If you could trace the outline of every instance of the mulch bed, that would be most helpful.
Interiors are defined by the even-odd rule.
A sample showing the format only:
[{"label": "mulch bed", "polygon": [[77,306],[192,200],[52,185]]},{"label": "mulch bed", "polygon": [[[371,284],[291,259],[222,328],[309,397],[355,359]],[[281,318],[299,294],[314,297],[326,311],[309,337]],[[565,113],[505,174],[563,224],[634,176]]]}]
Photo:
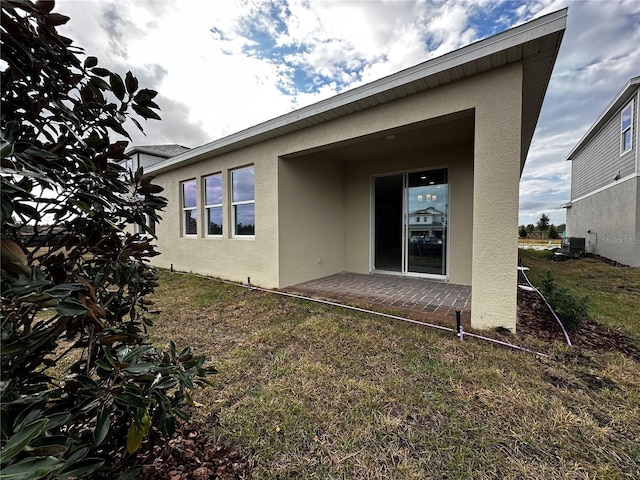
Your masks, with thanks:
[{"label": "mulch bed", "polygon": [[[550,342],[566,342],[562,330],[549,310],[537,293],[530,291],[518,290],[518,334],[535,337]],[[580,325],[576,332],[567,332],[574,347],[587,349],[602,352],[612,351],[616,350],[640,362],[640,350],[631,339],[591,320],[586,318]]]},{"label": "mulch bed", "polygon": [[202,433],[202,425],[177,421],[175,433],[165,445],[155,446],[152,452],[142,459],[144,465],[141,476],[141,480],[231,480],[248,478],[252,465],[242,452],[227,445],[212,441],[208,435]]},{"label": "mulch bed", "polygon": [[[179,422],[172,438],[164,446],[156,446],[154,450],[145,460],[141,480],[231,480],[249,478],[253,464],[241,451],[223,443],[215,442],[207,435],[202,433],[202,425]],[[564,342],[564,336],[560,327],[544,303],[535,292],[518,290],[518,335],[531,336],[550,342]],[[569,336],[574,347],[603,352],[616,350],[640,362],[640,349],[627,337],[611,330],[591,320],[584,320],[576,332],[569,332]]]}]

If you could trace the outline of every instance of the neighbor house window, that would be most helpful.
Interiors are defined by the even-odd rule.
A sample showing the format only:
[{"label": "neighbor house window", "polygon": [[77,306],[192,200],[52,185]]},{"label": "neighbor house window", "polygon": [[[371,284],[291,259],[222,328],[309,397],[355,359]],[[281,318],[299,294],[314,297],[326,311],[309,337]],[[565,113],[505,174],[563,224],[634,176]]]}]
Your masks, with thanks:
[{"label": "neighbor house window", "polygon": [[196,190],[196,179],[185,181],[181,183],[182,199],[183,234],[186,235],[193,236],[197,235],[197,213]]},{"label": "neighbor house window", "polygon": [[121,165],[123,168],[129,171],[133,171],[134,163],[133,159],[130,158],[122,162]]},{"label": "neighbor house window", "polygon": [[217,174],[204,177],[205,204],[207,227],[206,234],[209,236],[217,236],[222,235],[223,231],[222,222],[222,174]]},{"label": "neighbor house window", "polygon": [[255,235],[255,195],[254,166],[231,171],[232,207],[233,236],[251,236]]},{"label": "neighbor house window", "polygon": [[621,154],[631,150],[632,148],[632,127],[633,101],[623,109],[621,119]]},{"label": "neighbor house window", "polygon": [[156,224],[154,220],[149,214],[145,214],[145,222],[144,226],[139,224],[135,227],[137,227],[136,232],[142,234],[149,233],[155,235],[156,231]]}]

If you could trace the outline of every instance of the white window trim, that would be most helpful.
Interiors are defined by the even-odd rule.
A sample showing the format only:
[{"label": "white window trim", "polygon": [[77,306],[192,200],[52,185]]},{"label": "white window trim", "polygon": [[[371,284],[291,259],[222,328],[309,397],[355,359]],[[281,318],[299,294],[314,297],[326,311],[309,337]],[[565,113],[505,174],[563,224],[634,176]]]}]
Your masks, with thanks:
[{"label": "white window trim", "polygon": [[134,171],[135,162],[133,157],[127,159],[122,161],[121,164],[122,167],[129,171]]},{"label": "white window trim", "polygon": [[[621,110],[620,125],[620,154],[621,156],[626,154],[633,150],[634,142],[633,132],[634,120],[634,100],[632,100]],[[624,114],[627,109],[630,109],[630,123],[628,127],[623,129],[623,123]],[[629,133],[630,140],[629,147],[625,150],[623,150],[624,146],[624,136],[627,131],[631,132]]]},{"label": "white window trim", "polygon": [[149,234],[146,230],[145,232],[144,226],[146,226],[147,227],[152,231],[150,235],[156,235],[155,230],[154,232],[156,223],[147,212],[144,214],[145,222],[143,227],[143,225],[139,224],[136,225],[136,233],[143,234]]},{"label": "white window trim", "polygon": [[185,180],[180,182],[180,186],[181,204],[182,206],[181,211],[182,221],[181,219],[182,231],[182,236],[188,238],[197,238],[198,234],[198,228],[196,223],[196,234],[188,234],[187,232],[186,211],[196,210],[196,222],[197,220],[197,194],[196,197],[196,205],[193,207],[185,207],[184,189],[184,185],[188,182],[194,181],[197,189],[197,179],[193,179]]},{"label": "white window trim", "polygon": [[[204,195],[204,204],[205,222],[202,224],[207,226],[204,230],[205,236],[211,238],[223,238],[225,230],[224,225],[224,219],[223,200],[218,204],[206,204],[206,180],[211,177],[220,176],[221,185],[223,186],[223,193],[222,200],[224,197],[224,193],[223,176],[222,172],[219,172],[203,177]],[[222,227],[222,234],[209,234],[209,208],[220,208],[221,212],[223,216],[221,227]]]},{"label": "white window trim", "polygon": [[[236,231],[237,224],[236,219],[236,206],[254,204],[254,220],[255,218],[255,165],[248,165],[230,171],[230,184],[231,212],[232,227],[231,232],[232,238],[237,239],[255,239],[255,223],[254,226],[254,235],[249,235],[237,234]],[[233,202],[233,173],[248,168],[254,168],[254,196],[253,200],[239,201]]]}]

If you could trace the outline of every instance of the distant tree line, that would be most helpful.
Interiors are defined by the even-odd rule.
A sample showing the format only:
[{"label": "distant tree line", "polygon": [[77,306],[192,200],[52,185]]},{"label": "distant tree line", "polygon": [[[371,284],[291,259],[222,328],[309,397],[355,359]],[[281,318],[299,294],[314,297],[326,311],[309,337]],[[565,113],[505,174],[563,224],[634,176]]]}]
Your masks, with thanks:
[{"label": "distant tree line", "polygon": [[565,224],[555,225],[550,223],[549,216],[545,213],[541,213],[536,225],[532,224],[524,225],[519,225],[519,237],[521,238],[558,239],[567,226]]}]

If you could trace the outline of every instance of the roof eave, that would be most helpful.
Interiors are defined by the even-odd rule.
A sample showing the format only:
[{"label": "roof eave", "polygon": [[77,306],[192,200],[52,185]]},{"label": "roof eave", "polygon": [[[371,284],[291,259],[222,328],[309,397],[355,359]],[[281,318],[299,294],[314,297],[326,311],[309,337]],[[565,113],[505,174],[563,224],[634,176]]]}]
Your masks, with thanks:
[{"label": "roof eave", "polygon": [[630,79],[614,98],[587,132],[583,136],[567,156],[565,160],[568,161],[573,160],[578,153],[595,137],[604,126],[613,116],[621,108],[629,101],[636,89],[640,88],[640,75]]}]

